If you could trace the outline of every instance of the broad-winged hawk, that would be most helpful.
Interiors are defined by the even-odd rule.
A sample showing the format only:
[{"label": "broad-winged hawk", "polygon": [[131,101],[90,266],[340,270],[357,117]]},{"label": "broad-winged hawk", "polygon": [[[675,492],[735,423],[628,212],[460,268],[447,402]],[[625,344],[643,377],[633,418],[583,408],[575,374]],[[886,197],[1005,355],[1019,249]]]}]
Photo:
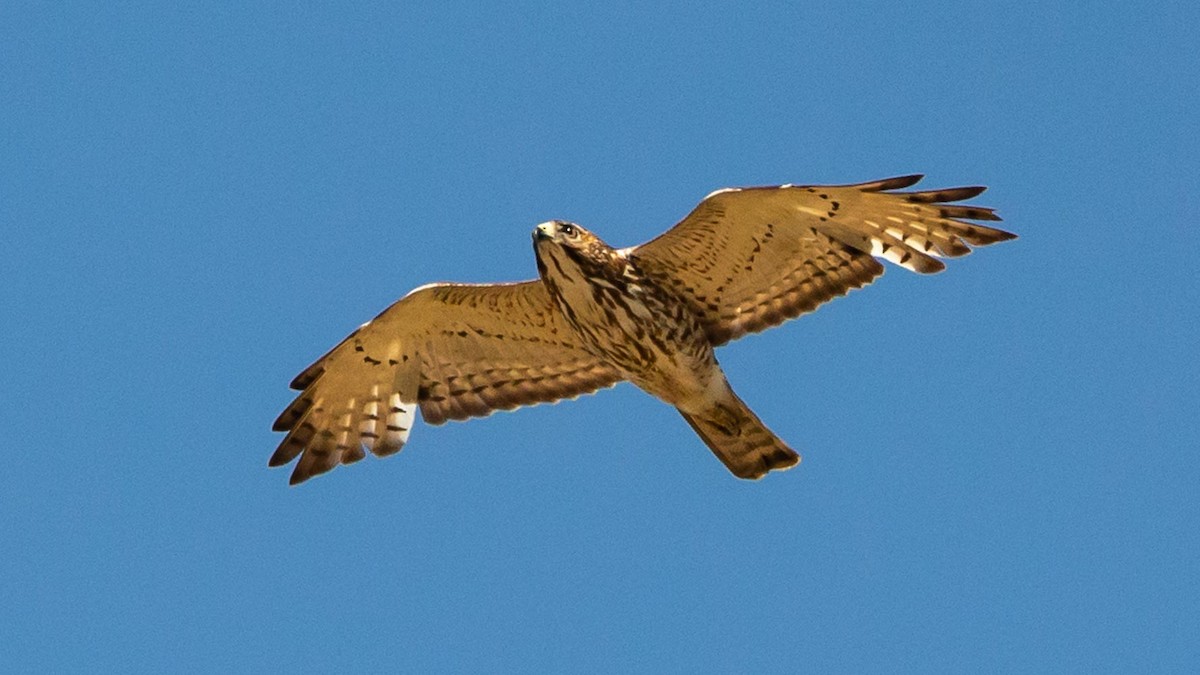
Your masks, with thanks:
[{"label": "broad-winged hawk", "polygon": [[991,208],[951,203],[982,194],[983,186],[898,193],[921,179],[918,174],[853,185],[737,188],[713,192],[673,228],[641,246],[615,250],[578,224],[555,220],[538,225],[533,233],[539,279],[517,283],[477,285],[433,284],[414,290],[363,326],[297,376],[290,385],[302,392],[275,421],[274,430],[289,432],[269,461],[272,467],[300,458],[290,478],[293,484],[365,457],[365,450],[382,457],[399,451],[408,439],[418,406],[426,423],[437,424],[585,394],[626,380],[674,406],[716,456],[739,478],[755,478],[799,463],[799,456],[765,426],[731,389],[714,355],[715,347],[798,316],[875,279],[885,271],[876,256],[921,274],[942,271],[940,258],[967,255],[971,248],[1014,238],[1009,232],[965,221],[1000,221]]}]

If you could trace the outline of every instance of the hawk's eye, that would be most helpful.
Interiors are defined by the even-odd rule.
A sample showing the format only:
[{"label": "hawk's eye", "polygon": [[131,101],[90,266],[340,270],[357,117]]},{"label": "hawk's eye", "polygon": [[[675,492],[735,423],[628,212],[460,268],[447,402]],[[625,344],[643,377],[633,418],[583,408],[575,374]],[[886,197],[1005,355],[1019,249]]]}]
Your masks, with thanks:
[{"label": "hawk's eye", "polygon": [[559,228],[561,233],[567,236],[574,236],[575,232],[575,228],[570,223],[561,224]]}]

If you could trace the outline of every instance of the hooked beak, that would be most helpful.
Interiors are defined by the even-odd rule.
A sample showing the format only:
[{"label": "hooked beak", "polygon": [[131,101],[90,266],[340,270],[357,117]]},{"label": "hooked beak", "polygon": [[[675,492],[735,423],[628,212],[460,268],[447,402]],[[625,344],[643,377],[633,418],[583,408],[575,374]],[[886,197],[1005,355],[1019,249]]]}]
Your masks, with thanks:
[{"label": "hooked beak", "polygon": [[535,230],[533,232],[533,237],[535,241],[550,240],[554,238],[554,222],[545,222],[536,226]]}]

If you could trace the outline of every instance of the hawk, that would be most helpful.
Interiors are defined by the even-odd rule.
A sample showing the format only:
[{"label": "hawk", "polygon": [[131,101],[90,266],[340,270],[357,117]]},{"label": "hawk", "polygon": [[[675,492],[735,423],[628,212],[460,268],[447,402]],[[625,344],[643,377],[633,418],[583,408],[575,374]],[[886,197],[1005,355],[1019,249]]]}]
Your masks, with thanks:
[{"label": "hawk", "polygon": [[713,350],[736,338],[780,324],[875,280],[885,271],[877,257],[917,273],[937,273],[945,267],[939,258],[962,256],[977,247],[1015,238],[1012,233],[966,221],[1000,221],[991,208],[951,203],[979,196],[984,186],[904,192],[923,177],[914,175],[850,185],[731,188],[711,193],[677,225],[643,245],[616,250],[576,223],[551,220],[532,231],[538,278],[524,282],[477,285],[441,283],[418,287],[361,327],[298,375],[290,386],[302,392],[276,419],[273,430],[288,432],[268,464],[282,466],[299,457],[290,479],[292,484],[364,458],[367,450],[380,457],[397,453],[407,441],[418,407],[425,422],[435,425],[590,393],[626,380],[675,407],[713,453],[737,477],[751,479],[798,464],[800,456],[769,430],[731,389]]}]

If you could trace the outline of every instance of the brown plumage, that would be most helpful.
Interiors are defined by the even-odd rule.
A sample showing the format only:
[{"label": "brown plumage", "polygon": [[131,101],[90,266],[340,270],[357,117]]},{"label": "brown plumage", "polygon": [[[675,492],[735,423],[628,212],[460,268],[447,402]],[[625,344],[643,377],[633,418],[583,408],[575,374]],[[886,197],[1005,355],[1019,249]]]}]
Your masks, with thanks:
[{"label": "brown plumage", "polygon": [[617,251],[578,225],[561,221],[544,222],[533,231],[539,279],[520,283],[483,285],[437,284],[416,289],[363,326],[294,379],[292,387],[303,391],[275,422],[274,430],[289,432],[269,462],[276,467],[300,457],[291,478],[293,484],[365,456],[365,449],[381,456],[398,452],[406,441],[418,406],[426,422],[437,424],[580,395],[627,380],[677,408],[715,455],[738,477],[753,478],[795,465],[800,457],[769,430],[732,391],[714,356],[714,347],[813,310],[822,303],[872,282],[884,271],[876,256],[916,272],[931,273],[945,269],[939,258],[960,256],[979,246],[1015,238],[1009,232],[965,221],[1000,220],[990,208],[946,203],[975,197],[983,187],[894,193],[919,181],[917,175],[846,186],[786,186],[721,190],[710,195],[676,226],[644,245]]}]

